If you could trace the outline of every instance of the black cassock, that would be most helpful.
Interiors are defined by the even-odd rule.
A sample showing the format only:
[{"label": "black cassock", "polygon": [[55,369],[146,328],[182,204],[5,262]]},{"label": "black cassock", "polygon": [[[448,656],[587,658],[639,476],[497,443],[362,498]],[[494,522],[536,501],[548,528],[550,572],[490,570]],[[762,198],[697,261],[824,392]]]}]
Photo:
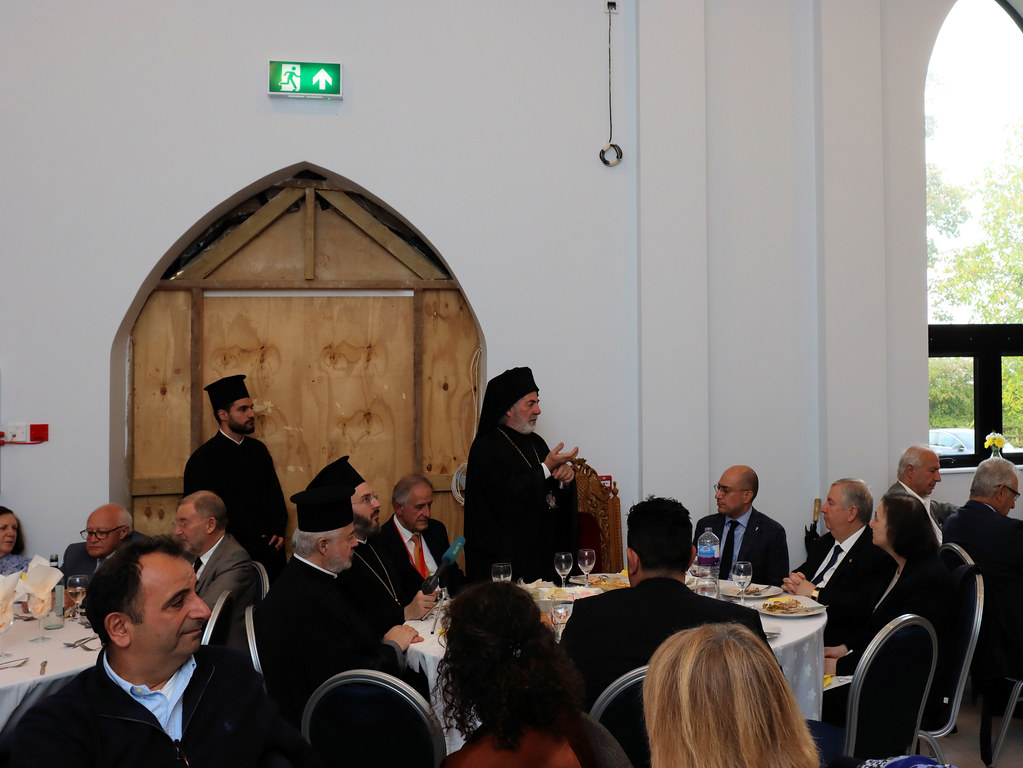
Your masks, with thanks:
[{"label": "black cassock", "polygon": [[549,452],[548,444],[536,433],[523,434],[504,426],[499,426],[475,438],[470,451],[466,473],[464,525],[466,541],[465,551],[467,578],[471,581],[489,580],[491,565],[496,562],[511,562],[514,580],[555,579],[553,559],[556,551],[569,551],[575,556],[578,526],[575,483],[566,483],[563,489],[553,477],[545,480],[541,464]]},{"label": "black cassock", "polygon": [[287,522],[287,510],[282,490],[269,452],[263,442],[246,436],[239,445],[219,431],[216,435],[197,449],[187,461],[184,472],[184,495],[201,490],[213,491],[224,501],[228,516],[228,530],[248,552],[251,558],[264,564],[272,580],[283,569],[285,562],[284,548],[276,549],[269,546],[270,535],[284,536]]}]

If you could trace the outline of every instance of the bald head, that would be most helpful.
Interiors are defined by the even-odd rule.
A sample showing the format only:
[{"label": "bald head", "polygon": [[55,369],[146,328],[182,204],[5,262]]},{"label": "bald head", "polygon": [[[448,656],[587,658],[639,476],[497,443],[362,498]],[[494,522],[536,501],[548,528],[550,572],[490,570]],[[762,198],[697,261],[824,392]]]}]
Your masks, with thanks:
[{"label": "bald head", "polygon": [[123,508],[115,504],[105,504],[94,510],[90,515],[86,524],[86,530],[88,534],[86,540],[86,550],[91,557],[99,558],[109,556],[123,541],[131,533],[132,525],[132,519],[130,514]]},{"label": "bald head", "polygon": [[739,518],[748,511],[757,494],[759,485],[757,474],[751,467],[744,465],[735,465],[725,470],[721,476],[715,492],[715,498],[718,512],[730,518]]}]

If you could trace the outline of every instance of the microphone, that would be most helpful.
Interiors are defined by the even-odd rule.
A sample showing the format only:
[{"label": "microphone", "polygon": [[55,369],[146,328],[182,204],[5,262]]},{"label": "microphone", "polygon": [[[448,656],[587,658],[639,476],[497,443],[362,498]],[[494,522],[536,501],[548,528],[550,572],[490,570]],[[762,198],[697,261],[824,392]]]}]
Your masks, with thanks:
[{"label": "microphone", "polygon": [[465,545],[466,541],[464,537],[460,535],[449,547],[443,555],[440,563],[434,573],[425,580],[421,587],[421,591],[425,594],[430,594],[437,590],[441,578],[446,571],[452,566]]}]

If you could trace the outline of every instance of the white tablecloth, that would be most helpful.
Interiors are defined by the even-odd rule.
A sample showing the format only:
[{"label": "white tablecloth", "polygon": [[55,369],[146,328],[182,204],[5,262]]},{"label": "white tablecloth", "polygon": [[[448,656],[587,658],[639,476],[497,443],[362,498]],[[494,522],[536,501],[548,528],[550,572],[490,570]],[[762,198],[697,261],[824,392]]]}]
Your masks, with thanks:
[{"label": "white tablecloth", "polygon": [[[58,690],[81,670],[95,663],[98,652],[66,647],[63,643],[70,642],[92,635],[93,631],[76,623],[66,622],[64,628],[43,631],[44,637],[51,638],[49,642],[35,643],[29,641],[38,635],[38,622],[17,620],[0,641],[0,647],[5,652],[13,653],[11,657],[0,659],[0,663],[28,656],[29,661],[21,667],[0,670],[0,744],[8,745],[14,728],[21,716],[37,702]],[[47,661],[45,673],[40,676],[40,665],[43,660]],[[98,640],[89,645],[98,649]]]},{"label": "white tablecloth", "polygon": [[[823,633],[826,622],[826,613],[794,618],[762,617],[762,623],[781,629],[781,635],[768,641],[795,695],[798,704],[805,717],[820,720],[824,679]],[[432,616],[427,621],[409,621],[405,624],[414,627],[425,640],[410,647],[407,656],[408,665],[413,669],[421,671],[426,675],[431,691],[431,704],[443,726],[443,701],[436,685],[438,666],[444,651],[439,635],[430,633],[434,625]],[[449,753],[461,747],[464,742],[459,733],[444,728]],[[748,600],[751,608],[756,601]]]}]

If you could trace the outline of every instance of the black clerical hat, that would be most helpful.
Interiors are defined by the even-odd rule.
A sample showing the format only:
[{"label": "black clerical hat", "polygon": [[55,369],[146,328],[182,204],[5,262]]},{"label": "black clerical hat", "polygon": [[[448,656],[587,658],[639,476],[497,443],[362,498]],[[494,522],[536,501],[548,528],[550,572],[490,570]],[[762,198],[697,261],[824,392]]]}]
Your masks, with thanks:
[{"label": "black clerical hat", "polygon": [[349,464],[349,456],[346,455],[329,464],[321,470],[308,485],[307,489],[335,486],[342,486],[356,488],[366,480]]},{"label": "black clerical hat", "polygon": [[504,414],[525,395],[538,390],[531,369],[527,367],[517,367],[505,371],[491,380],[486,388],[477,435],[485,434],[495,428]]},{"label": "black clerical hat", "polygon": [[204,387],[208,394],[212,406],[215,410],[229,410],[232,403],[241,399],[248,398],[249,394],[244,383],[245,375],[239,374],[222,378]]},{"label": "black clerical hat", "polygon": [[353,523],[354,516],[351,504],[354,488],[342,486],[332,487],[324,487],[307,489],[292,496],[291,501],[296,504],[298,529],[304,532],[313,533],[332,531]]}]

